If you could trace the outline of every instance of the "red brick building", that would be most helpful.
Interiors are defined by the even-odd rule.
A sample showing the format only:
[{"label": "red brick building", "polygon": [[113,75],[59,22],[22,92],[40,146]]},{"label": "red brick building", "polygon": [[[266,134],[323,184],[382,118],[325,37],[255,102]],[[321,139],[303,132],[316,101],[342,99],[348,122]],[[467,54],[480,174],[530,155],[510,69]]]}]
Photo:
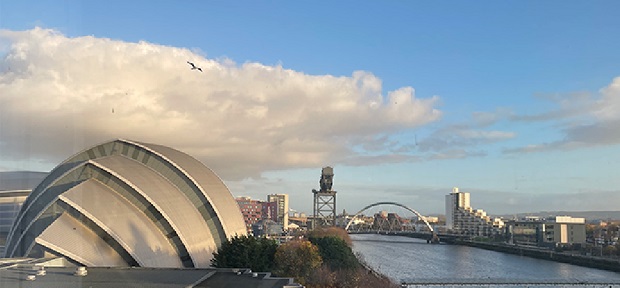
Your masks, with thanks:
[{"label": "red brick building", "polygon": [[246,226],[247,231],[250,233],[252,232],[252,225],[259,221],[263,219],[263,206],[268,203],[257,200],[253,200],[248,197],[239,197],[235,199],[237,202],[244,219]]}]

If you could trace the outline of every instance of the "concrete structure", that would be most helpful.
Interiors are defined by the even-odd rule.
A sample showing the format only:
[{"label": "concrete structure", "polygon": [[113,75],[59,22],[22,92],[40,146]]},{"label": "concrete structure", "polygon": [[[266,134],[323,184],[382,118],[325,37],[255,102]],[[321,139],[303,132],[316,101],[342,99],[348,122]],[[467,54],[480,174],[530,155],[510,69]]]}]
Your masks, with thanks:
[{"label": "concrete structure", "polygon": [[157,288],[220,287],[269,288],[283,288],[304,287],[293,282],[293,278],[279,278],[271,277],[270,273],[252,271],[246,268],[200,268],[190,269],[131,267],[118,267],[114,268],[73,266],[62,258],[48,259],[0,259],[0,286],[4,288],[31,287],[61,287],[65,288],[78,287],[144,287]]},{"label": "concrete structure", "polygon": [[90,148],[73,156],[61,163],[33,190],[24,203],[8,236],[5,252],[6,257],[32,257],[63,256],[77,264],[87,266],[187,267],[209,267],[212,254],[227,238],[246,234],[246,227],[237,204],[226,186],[211,170],[189,155],[168,147],[119,139]]},{"label": "concrete structure", "polygon": [[270,194],[267,198],[267,202],[275,202],[277,207],[276,212],[276,222],[282,225],[283,229],[288,229],[288,222],[289,214],[288,216],[289,208],[289,196],[286,194]]},{"label": "concrete structure", "polygon": [[568,244],[568,245],[577,244],[586,244],[586,239],[585,218],[575,218],[568,216],[555,216],[547,219],[533,218],[526,218],[519,220],[506,221],[505,233],[509,243],[525,245],[540,246],[554,246]]},{"label": "concrete structure", "polygon": [[336,226],[336,196],[337,192],[332,189],[334,173],[332,167],[327,166],[322,168],[321,177],[319,181],[320,186],[320,190],[312,190],[314,196],[313,209],[313,216],[312,229],[313,229],[319,226]]},{"label": "concrete structure", "polygon": [[470,193],[460,192],[458,188],[453,188],[453,192],[446,196],[446,228],[452,233],[473,236],[489,236],[500,235],[502,231],[501,228],[505,225],[501,219],[494,219],[488,216],[484,210],[480,209],[473,209],[470,205]]}]

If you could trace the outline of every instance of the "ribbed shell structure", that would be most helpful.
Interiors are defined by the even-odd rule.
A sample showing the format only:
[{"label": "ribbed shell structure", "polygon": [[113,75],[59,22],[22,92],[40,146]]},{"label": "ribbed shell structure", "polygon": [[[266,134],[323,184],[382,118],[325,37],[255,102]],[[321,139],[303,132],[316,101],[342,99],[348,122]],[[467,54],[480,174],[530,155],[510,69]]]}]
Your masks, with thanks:
[{"label": "ribbed shell structure", "polygon": [[24,203],[8,236],[5,251],[5,257],[43,257],[49,255],[63,256],[81,265],[110,267],[123,266],[158,267],[209,267],[212,254],[225,240],[237,235],[246,235],[244,220],[237,204],[229,190],[215,173],[196,159],[180,151],[164,146],[120,139],[95,146],[71,157],[60,164],[33,190]]}]

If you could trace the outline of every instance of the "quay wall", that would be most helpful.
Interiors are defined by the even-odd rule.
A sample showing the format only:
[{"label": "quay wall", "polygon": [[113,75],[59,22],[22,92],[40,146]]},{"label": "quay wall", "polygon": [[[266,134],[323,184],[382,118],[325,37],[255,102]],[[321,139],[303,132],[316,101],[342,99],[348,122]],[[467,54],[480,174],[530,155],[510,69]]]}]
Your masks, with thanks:
[{"label": "quay wall", "polygon": [[464,240],[452,241],[452,244],[463,245],[501,252],[536,258],[560,262],[587,267],[620,272],[620,260],[607,258],[572,254],[559,252],[547,249],[532,247],[528,247],[496,243],[480,242]]}]

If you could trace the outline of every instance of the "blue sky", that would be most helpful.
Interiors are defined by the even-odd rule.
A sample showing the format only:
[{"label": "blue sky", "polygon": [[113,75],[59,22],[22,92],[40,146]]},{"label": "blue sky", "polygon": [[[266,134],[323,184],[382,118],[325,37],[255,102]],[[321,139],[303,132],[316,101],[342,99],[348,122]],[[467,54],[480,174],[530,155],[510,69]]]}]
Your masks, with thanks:
[{"label": "blue sky", "polygon": [[[494,214],[549,210],[618,210],[620,160],[620,72],[619,3],[615,1],[480,1],[475,3],[451,1],[303,2],[145,1],[1,1],[0,6],[0,104],[0,170],[48,170],[72,154],[103,141],[120,137],[172,146],[198,158],[222,177],[234,195],[265,199],[268,193],[290,193],[292,209],[312,212],[311,190],[318,187],[321,166],[334,166],[339,210],[356,211],[368,204],[381,201],[396,201],[426,214],[443,212],[444,197],[454,185],[472,194],[472,205]],[[207,70],[204,74],[188,73],[186,61],[192,60]]]}]

